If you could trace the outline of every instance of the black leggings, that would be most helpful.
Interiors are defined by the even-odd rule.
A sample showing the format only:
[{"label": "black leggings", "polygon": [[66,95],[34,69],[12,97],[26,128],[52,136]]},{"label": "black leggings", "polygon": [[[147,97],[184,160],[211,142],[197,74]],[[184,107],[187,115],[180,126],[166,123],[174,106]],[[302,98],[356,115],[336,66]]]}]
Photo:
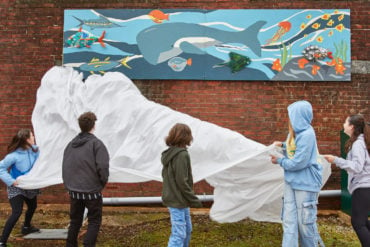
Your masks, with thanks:
[{"label": "black leggings", "polygon": [[24,226],[28,227],[30,224],[35,211],[37,207],[37,196],[33,197],[35,198],[30,199],[22,195],[17,196],[10,199],[9,200],[12,210],[11,214],[7,220],[4,227],[0,242],[6,243],[12,230],[17,222],[22,213],[23,207],[23,206],[24,201],[27,205],[27,210],[25,216]]},{"label": "black leggings", "polygon": [[370,188],[358,188],[353,192],[352,197],[352,213],[351,222],[354,229],[361,243],[362,247],[370,247],[370,222],[368,219],[368,215],[370,211]]}]

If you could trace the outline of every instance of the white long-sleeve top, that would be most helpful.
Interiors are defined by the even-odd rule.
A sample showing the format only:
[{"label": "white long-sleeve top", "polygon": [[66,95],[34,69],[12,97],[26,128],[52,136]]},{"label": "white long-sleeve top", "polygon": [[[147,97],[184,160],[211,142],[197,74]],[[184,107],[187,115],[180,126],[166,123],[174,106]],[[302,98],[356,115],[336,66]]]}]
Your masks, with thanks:
[{"label": "white long-sleeve top", "polygon": [[357,139],[353,144],[351,149],[347,155],[347,159],[336,157],[334,161],[336,166],[347,171],[348,175],[348,191],[352,194],[355,189],[360,188],[370,188],[370,158],[368,150],[367,150],[363,134],[360,134]]}]

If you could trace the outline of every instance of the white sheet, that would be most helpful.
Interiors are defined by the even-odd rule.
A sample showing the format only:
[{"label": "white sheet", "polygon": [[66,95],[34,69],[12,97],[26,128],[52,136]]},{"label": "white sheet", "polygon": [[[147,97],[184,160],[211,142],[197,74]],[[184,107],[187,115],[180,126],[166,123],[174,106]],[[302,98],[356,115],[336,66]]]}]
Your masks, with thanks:
[{"label": "white sheet", "polygon": [[[109,182],[118,182],[127,183],[153,180],[161,181],[161,152],[166,148],[164,140],[170,128],[177,122],[188,124],[192,129],[194,141],[189,150],[192,162],[194,182],[206,179],[214,188],[214,203],[211,210],[211,218],[220,222],[233,222],[248,217],[255,220],[270,221],[279,221],[283,182],[283,170],[277,165],[270,164],[269,152],[277,152],[273,146],[266,146],[246,138],[238,133],[192,117],[146,99],[129,78],[120,73],[108,73],[103,76],[93,75],[82,81],[82,76],[71,68],[61,67],[53,67],[44,76],[37,94],[37,99],[32,118],[36,139],[41,151],[40,156],[31,172],[19,179],[20,187],[28,189],[39,188],[62,183],[61,168],[63,151],[68,142],[79,132],[77,119],[80,114],[87,111],[93,111],[97,116],[95,135],[105,143],[110,155],[110,173]],[[330,165],[326,163],[326,179],[330,173]]]}]

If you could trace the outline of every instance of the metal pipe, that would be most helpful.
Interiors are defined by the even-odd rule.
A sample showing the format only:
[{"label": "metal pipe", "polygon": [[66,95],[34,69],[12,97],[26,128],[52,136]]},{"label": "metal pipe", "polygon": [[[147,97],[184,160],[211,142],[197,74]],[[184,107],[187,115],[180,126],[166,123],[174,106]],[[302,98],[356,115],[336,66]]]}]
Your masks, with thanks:
[{"label": "metal pipe", "polygon": [[322,190],[324,191],[320,191],[319,196],[320,197],[336,197],[341,196],[341,190]]},{"label": "metal pipe", "polygon": [[[162,201],[161,197],[114,197],[110,198],[103,198],[103,204],[106,205],[125,205],[144,204],[158,204],[162,203]],[[341,190],[323,190],[325,191],[320,191],[319,196],[322,197],[336,197],[341,195]],[[213,195],[197,195],[198,198],[203,202],[211,202],[215,199]]]}]

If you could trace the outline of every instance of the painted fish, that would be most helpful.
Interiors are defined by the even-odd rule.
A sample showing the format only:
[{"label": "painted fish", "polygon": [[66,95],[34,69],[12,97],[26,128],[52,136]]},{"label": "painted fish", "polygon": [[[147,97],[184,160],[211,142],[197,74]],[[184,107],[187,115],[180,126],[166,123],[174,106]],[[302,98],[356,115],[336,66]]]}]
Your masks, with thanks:
[{"label": "painted fish", "polygon": [[94,72],[98,72],[102,74],[106,73],[105,72],[121,66],[123,65],[124,66],[131,69],[131,67],[127,65],[127,57],[117,61],[110,61],[110,57],[108,57],[103,60],[101,60],[97,58],[92,58],[90,62],[89,63],[85,63],[80,66],[79,69],[83,71],[88,71],[92,74],[94,74]]},{"label": "painted fish", "polygon": [[331,29],[342,32],[345,29],[350,29],[350,18],[349,14],[340,14],[336,13],[338,14],[332,14],[331,17],[333,21],[333,22],[329,23],[328,21],[321,18],[314,22],[318,25],[309,25],[305,26],[302,30],[295,35],[290,38],[286,40],[281,44],[267,44],[262,46],[262,49],[266,49],[270,50],[271,49],[273,50],[283,48],[283,45],[287,46],[294,43],[296,41],[306,37],[310,34],[321,30],[327,30]]},{"label": "painted fish", "polygon": [[311,71],[312,75],[317,75],[318,71],[320,68],[321,67],[315,64],[313,65],[312,66],[312,70]]},{"label": "painted fish", "polygon": [[343,60],[339,58],[335,59],[331,59],[333,60],[331,62],[327,62],[327,65],[332,66],[334,66],[334,68],[336,72],[336,74],[339,74],[344,75],[344,72],[346,69],[345,65],[343,64]]},{"label": "painted fish", "polygon": [[230,60],[226,62],[216,65],[219,66],[226,66],[230,67],[232,73],[235,73],[240,71],[245,68],[245,67],[251,63],[251,59],[247,56],[241,55],[237,53],[233,52],[230,52],[229,54]]},{"label": "painted fish", "polygon": [[185,59],[181,57],[172,57],[168,62],[168,66],[173,70],[177,72],[180,72],[184,70],[187,65],[190,66],[192,65],[192,60],[191,58],[187,59]]},{"label": "painted fish", "polygon": [[272,69],[280,72],[282,71],[282,68],[281,63],[279,58],[277,59],[273,62]]},{"label": "painted fish", "polygon": [[148,15],[151,20],[156,23],[161,23],[165,20],[169,20],[169,14],[166,14],[160,10],[152,10]]},{"label": "painted fish", "polygon": [[91,29],[92,30],[96,28],[108,28],[121,27],[120,25],[113,23],[103,16],[99,16],[99,18],[97,19],[91,19],[83,20],[73,16],[74,18],[80,22],[77,26],[81,27],[83,25],[89,26]]},{"label": "painted fish", "polygon": [[162,63],[184,52],[186,53],[202,55],[207,53],[201,48],[205,48],[222,44],[238,43],[246,45],[254,53],[258,56],[261,56],[261,45],[257,37],[261,27],[267,23],[264,21],[257,21],[249,27],[244,30],[239,32],[231,31],[226,31],[197,24],[187,23],[166,23],[149,27],[141,31],[136,38],[138,47],[145,60],[152,65]]},{"label": "painted fish", "polygon": [[103,47],[105,47],[105,45],[103,41],[105,34],[105,30],[100,37],[92,36],[82,31],[82,28],[79,28],[78,32],[72,35],[67,39],[66,43],[67,43],[69,47],[83,48],[84,47],[90,48],[93,43],[98,42]]},{"label": "painted fish", "polygon": [[304,58],[302,58],[298,60],[298,64],[299,68],[304,69],[305,65],[310,62],[306,59]]}]

